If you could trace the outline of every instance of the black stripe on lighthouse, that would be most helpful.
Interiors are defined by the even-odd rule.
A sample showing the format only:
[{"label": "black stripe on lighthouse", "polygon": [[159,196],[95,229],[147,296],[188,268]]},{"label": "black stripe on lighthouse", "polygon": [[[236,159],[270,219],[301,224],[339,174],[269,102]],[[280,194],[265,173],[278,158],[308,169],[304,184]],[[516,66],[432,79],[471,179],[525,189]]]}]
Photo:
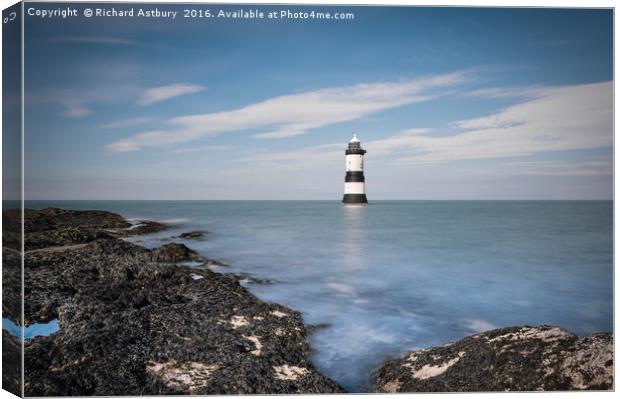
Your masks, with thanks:
[{"label": "black stripe on lighthouse", "polygon": [[365,178],[363,172],[361,171],[347,171],[346,174],[345,178],[345,182],[365,182]]},{"label": "black stripe on lighthouse", "polygon": [[369,203],[367,199],[366,194],[344,194],[343,200],[342,202],[346,204],[364,204]]}]

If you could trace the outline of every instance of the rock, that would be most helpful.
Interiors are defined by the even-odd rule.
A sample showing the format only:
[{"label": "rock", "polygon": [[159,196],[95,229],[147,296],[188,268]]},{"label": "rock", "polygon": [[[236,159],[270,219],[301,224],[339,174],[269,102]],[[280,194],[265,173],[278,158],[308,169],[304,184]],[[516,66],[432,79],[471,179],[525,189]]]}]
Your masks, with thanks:
[{"label": "rock", "polygon": [[[85,243],[100,239],[111,238],[110,234],[104,230],[109,229],[127,228],[131,225],[120,215],[110,212],[92,210],[86,211],[76,211],[53,208],[46,208],[42,210],[24,209],[25,250],[29,250],[53,246],[62,246],[72,244]],[[3,221],[5,236],[3,240],[3,245],[17,250],[21,250],[21,211],[14,209],[3,210]]]},{"label": "rock", "polygon": [[13,209],[3,210],[2,219],[2,240],[3,252],[7,249],[12,249],[17,251],[21,251],[22,243],[22,234],[21,211]]},{"label": "rock", "polygon": [[200,231],[190,231],[192,232],[187,232],[180,234],[179,238],[186,239],[197,239],[202,238],[205,236],[206,232]]},{"label": "rock", "polygon": [[[30,209],[24,209],[24,228],[26,232],[53,230],[72,227],[84,229],[103,229],[126,228],[131,225],[121,216],[115,213],[95,210],[79,211],[54,208],[46,208],[39,211]],[[20,216],[13,214],[11,216],[15,218]]]},{"label": "rock", "polygon": [[[278,305],[262,302],[240,285],[236,278],[200,268],[200,279],[192,278],[197,270],[176,262],[196,259],[198,255],[183,244],[168,244],[152,250],[118,238],[105,236],[80,245],[68,245],[58,250],[34,250],[26,253],[24,269],[25,287],[25,324],[59,319],[60,329],[51,335],[27,340],[24,345],[25,396],[96,396],[161,395],[335,393],[344,391],[336,383],[317,372],[310,360],[311,351],[306,341],[308,334],[299,313]],[[80,237],[60,232],[76,227],[70,220],[65,220],[56,228],[33,228],[28,235],[45,231],[50,233],[47,237],[65,236],[70,243]],[[93,217],[85,228],[91,234],[106,233],[93,227]],[[52,215],[72,215],[56,210]]]},{"label": "rock", "polygon": [[139,235],[151,234],[166,230],[170,228],[170,227],[164,224],[158,222],[150,221],[140,221],[136,224],[132,225],[129,228],[113,230],[113,234],[117,237],[129,237]]},{"label": "rock", "polygon": [[199,258],[196,252],[190,249],[183,244],[175,243],[170,243],[161,246],[156,249],[152,250],[150,254],[150,260],[156,262],[168,262],[172,263],[184,261],[194,260]]},{"label": "rock", "polygon": [[12,393],[21,398],[21,380],[21,343],[19,339],[3,329],[2,334],[2,389]]},{"label": "rock", "polygon": [[2,317],[10,319],[16,324],[21,324],[22,314],[22,283],[21,279],[22,275],[22,265],[20,252],[5,246],[2,250]]},{"label": "rock", "polygon": [[113,239],[114,237],[109,233],[104,231],[78,228],[74,227],[70,227],[51,230],[31,232],[26,234],[25,247],[26,251],[31,250],[59,246],[71,245],[88,243],[100,239]]},{"label": "rock", "polygon": [[431,392],[498,391],[582,390],[613,390],[613,337],[611,333],[594,334],[586,337],[579,337],[558,327],[548,326],[533,327],[523,326],[498,329],[472,336],[457,342],[418,351],[409,352],[402,358],[385,361],[375,374],[376,389],[380,392]]}]

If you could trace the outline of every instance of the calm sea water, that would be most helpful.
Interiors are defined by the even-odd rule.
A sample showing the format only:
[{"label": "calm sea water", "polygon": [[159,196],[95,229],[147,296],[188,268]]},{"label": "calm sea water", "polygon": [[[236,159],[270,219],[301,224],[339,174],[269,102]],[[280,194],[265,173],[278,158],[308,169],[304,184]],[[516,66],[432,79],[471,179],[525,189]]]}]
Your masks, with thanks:
[{"label": "calm sea water", "polygon": [[311,337],[315,365],[324,373],[351,391],[365,391],[370,374],[384,358],[398,355],[404,351],[436,345],[494,327],[548,324],[559,325],[580,334],[612,330],[613,310],[613,207],[611,201],[375,201],[365,207],[348,207],[334,201],[147,201],[61,202],[29,202],[30,207],[56,206],[74,209],[102,209],[118,212],[128,218],[145,218],[179,224],[178,229],[148,237],[137,238],[144,246],[162,245],[161,238],[196,229],[209,230],[207,241],[186,241],[188,245],[207,257],[228,262],[230,271],[249,273],[256,277],[274,280],[272,285],[248,285],[249,289],[261,299],[280,303],[302,312],[308,324],[328,324]]}]

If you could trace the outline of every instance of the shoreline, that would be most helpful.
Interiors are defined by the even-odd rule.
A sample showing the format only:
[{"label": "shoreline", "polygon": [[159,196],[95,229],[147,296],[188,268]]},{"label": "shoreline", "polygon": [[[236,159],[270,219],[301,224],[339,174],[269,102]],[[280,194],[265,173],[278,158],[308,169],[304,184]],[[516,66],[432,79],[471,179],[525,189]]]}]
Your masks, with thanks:
[{"label": "shoreline", "polygon": [[[345,393],[344,389],[327,377],[319,373],[310,361],[311,349],[307,340],[317,327],[304,324],[300,313],[280,305],[261,301],[241,283],[248,279],[255,283],[269,283],[245,273],[226,273],[221,262],[203,257],[175,239],[208,239],[208,231],[186,231],[167,239],[157,248],[148,249],[125,238],[155,233],[178,227],[154,221],[126,219],[121,215],[105,211],[75,211],[47,208],[39,211],[26,210],[25,232],[26,326],[56,322],[60,328],[49,335],[25,339],[26,396],[204,394]],[[385,359],[378,364],[368,384],[368,392],[428,392],[591,389],[604,390],[613,388],[613,335],[609,333],[580,337],[553,326],[519,326],[488,331],[437,347],[407,353],[403,356]],[[4,258],[20,255],[9,246],[16,238],[8,235],[4,244]],[[3,220],[10,225],[16,216],[9,211],[3,212]],[[3,346],[15,342],[3,331]],[[120,370],[107,370],[105,364],[121,364]],[[589,359],[585,367],[577,359]]]},{"label": "shoreline", "polygon": [[[25,326],[58,320],[60,328],[48,336],[39,336],[25,340],[25,396],[79,396],[192,394],[344,393],[339,385],[317,372],[310,360],[311,350],[307,342],[309,333],[299,313],[278,304],[262,302],[239,283],[239,277],[211,271],[205,265],[211,261],[182,244],[170,242],[150,250],[122,238],[152,233],[169,228],[159,222],[141,221],[137,227],[116,213],[98,211],[71,211],[50,208],[39,211],[26,210],[25,273],[26,288],[25,309]],[[202,262],[204,267],[188,266],[182,262]],[[2,213],[4,220],[10,223],[11,211]],[[9,345],[13,340],[7,338],[5,332],[2,344]],[[194,239],[198,232],[187,232]]]}]

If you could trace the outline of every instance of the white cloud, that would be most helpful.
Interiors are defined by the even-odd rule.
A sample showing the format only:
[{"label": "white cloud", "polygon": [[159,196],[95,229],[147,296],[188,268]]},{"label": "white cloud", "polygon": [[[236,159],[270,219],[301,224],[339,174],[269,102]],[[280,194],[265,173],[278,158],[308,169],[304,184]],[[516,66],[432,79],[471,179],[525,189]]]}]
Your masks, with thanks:
[{"label": "white cloud", "polygon": [[499,165],[499,171],[514,175],[562,176],[609,176],[613,175],[613,164],[611,158],[597,158],[591,159],[572,161],[533,161],[511,162]]},{"label": "white cloud", "polygon": [[65,110],[61,112],[61,115],[72,118],[81,118],[87,116],[91,114],[91,110],[84,105],[78,102],[73,103],[69,103],[65,104]]},{"label": "white cloud", "polygon": [[147,132],[122,140],[109,146],[111,150],[127,147],[138,148],[168,145],[174,143],[189,142],[204,136],[253,129],[266,129],[253,137],[264,139],[289,137],[305,133],[310,130],[331,124],[353,120],[375,112],[431,99],[443,94],[439,89],[454,86],[466,80],[463,73],[453,73],[414,80],[386,83],[360,84],[352,86],[326,88],[312,91],[280,96],[230,111],[178,117],[168,121],[176,127],[169,131]]},{"label": "white cloud", "polygon": [[193,147],[187,148],[183,148],[175,149],[168,152],[172,153],[176,153],[180,154],[185,153],[204,152],[211,151],[228,150],[233,148],[232,146],[218,145],[211,145],[207,146]]},{"label": "white cloud", "polygon": [[335,143],[331,144],[327,144],[301,148],[290,151],[255,153],[248,157],[243,157],[236,160],[238,162],[284,162],[288,163],[297,160],[302,161],[307,160],[310,162],[334,161],[335,160],[342,161],[342,156],[344,153],[345,144],[341,143]]},{"label": "white cloud", "polygon": [[205,87],[199,85],[185,84],[181,83],[179,84],[174,84],[150,88],[143,91],[138,100],[138,105],[148,105],[180,96],[199,92],[205,90]]},{"label": "white cloud", "polygon": [[[25,97],[30,104],[54,104],[62,107],[60,115],[72,118],[81,118],[89,115],[101,104],[117,104],[137,101],[141,105],[146,105],[176,97],[205,90],[201,85],[175,84],[147,89],[141,89],[133,84],[103,84],[82,90],[70,89],[49,89],[41,91],[36,91]],[[148,122],[149,118],[134,118],[125,120],[113,121],[97,126],[101,128],[115,128],[136,125]],[[125,74],[128,71],[120,71]]]},{"label": "white cloud", "polygon": [[[556,151],[593,149],[612,146],[612,129],[613,106],[611,81],[593,84],[548,88],[537,97],[503,109],[492,115],[459,122],[461,129],[437,132],[427,128],[412,128],[382,139],[364,141],[363,145],[373,162],[392,162],[394,170],[408,168],[412,165],[433,164],[466,160],[486,160],[526,156]],[[581,160],[509,162],[495,163],[493,173],[504,175],[587,176],[603,176],[611,173],[611,161],[607,158]],[[312,165],[332,165],[337,162],[342,162],[345,143],[335,143],[284,151],[260,153],[237,160],[245,162],[261,162],[273,165],[282,165],[288,170],[304,169]],[[468,170],[465,175],[481,174],[481,171]]]},{"label": "white cloud", "polygon": [[137,88],[130,84],[109,84],[107,85],[100,85],[80,90],[72,89],[61,89],[57,88],[42,90],[35,90],[26,94],[26,100],[28,104],[49,106],[51,104],[61,107],[63,109],[58,113],[62,116],[73,118],[81,118],[89,115],[93,113],[92,109],[101,104],[118,104],[136,96]]},{"label": "white cloud", "polygon": [[139,147],[131,143],[123,142],[119,142],[111,144],[107,147],[112,151],[117,152],[131,152],[138,151]]},{"label": "white cloud", "polygon": [[592,84],[547,88],[539,97],[508,107],[488,116],[456,122],[457,126],[466,131],[451,135],[434,136],[427,134],[402,134],[389,138],[367,143],[368,151],[372,151],[375,146],[385,153],[397,151],[401,153],[399,161],[409,163],[423,163],[473,159],[483,159],[525,156],[550,151],[590,149],[611,146],[613,137],[613,114],[612,81]]},{"label": "white cloud", "polygon": [[134,118],[116,121],[103,124],[97,125],[98,128],[109,129],[113,129],[131,126],[147,123],[152,120],[149,118],[142,117],[138,118]]},{"label": "white cloud", "polygon": [[502,87],[487,88],[475,90],[465,93],[469,96],[495,98],[503,98],[526,97],[535,98],[544,94],[545,87],[535,86],[530,87],[510,87],[506,88]]}]

